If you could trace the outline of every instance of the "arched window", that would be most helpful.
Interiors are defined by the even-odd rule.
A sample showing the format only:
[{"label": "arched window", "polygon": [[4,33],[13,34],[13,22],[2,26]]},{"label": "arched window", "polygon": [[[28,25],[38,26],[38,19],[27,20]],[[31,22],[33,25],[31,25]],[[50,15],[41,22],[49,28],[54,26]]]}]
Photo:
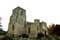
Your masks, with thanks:
[{"label": "arched window", "polygon": [[30,28],[28,28],[28,33],[30,33]]},{"label": "arched window", "polygon": [[12,29],[13,31],[15,29],[13,24]]}]

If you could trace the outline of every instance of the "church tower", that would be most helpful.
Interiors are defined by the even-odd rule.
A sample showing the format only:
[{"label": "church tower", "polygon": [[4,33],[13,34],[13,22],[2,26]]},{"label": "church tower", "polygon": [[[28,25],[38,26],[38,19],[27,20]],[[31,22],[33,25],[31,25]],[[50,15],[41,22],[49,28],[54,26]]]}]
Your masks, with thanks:
[{"label": "church tower", "polygon": [[26,18],[26,10],[23,9],[19,7],[15,7],[17,8],[13,9],[13,14],[11,15],[9,24],[8,29],[8,34],[11,35],[17,36],[22,35],[25,31],[24,26],[25,28]]}]

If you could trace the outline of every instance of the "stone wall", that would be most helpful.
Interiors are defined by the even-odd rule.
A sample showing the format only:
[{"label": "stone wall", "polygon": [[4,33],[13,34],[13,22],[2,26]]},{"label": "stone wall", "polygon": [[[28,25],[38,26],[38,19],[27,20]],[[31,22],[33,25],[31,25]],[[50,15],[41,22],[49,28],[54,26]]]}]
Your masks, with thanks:
[{"label": "stone wall", "polygon": [[35,19],[34,22],[27,22],[26,19],[26,11],[23,9],[19,7],[18,7],[14,9],[13,10],[13,14],[11,15],[9,24],[8,29],[8,34],[11,35],[13,34],[15,36],[19,36],[23,34],[26,34],[30,36],[28,37],[37,37],[38,32],[39,33],[43,33],[44,35],[46,31],[47,33],[47,24],[44,22],[40,22],[40,20],[39,19]]},{"label": "stone wall", "polygon": [[25,32],[24,25],[25,27],[26,17],[26,13],[25,15],[26,11],[25,10],[19,7],[18,7],[14,9],[13,8],[13,12],[10,18],[10,20],[8,28],[8,34],[12,34],[16,36],[16,35],[19,36],[17,35],[21,35]]}]

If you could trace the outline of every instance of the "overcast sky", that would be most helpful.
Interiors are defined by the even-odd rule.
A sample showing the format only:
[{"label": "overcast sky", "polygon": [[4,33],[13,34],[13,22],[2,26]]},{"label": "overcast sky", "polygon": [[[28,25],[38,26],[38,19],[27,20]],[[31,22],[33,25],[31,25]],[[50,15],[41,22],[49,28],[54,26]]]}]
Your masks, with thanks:
[{"label": "overcast sky", "polygon": [[60,0],[0,0],[0,17],[2,17],[2,22],[3,28],[6,32],[8,28],[9,19],[12,13],[12,9],[17,8],[15,7],[19,6],[23,8],[26,9],[27,21],[32,22],[35,20],[33,19],[39,19],[40,21],[44,21],[48,23],[49,24],[53,23],[56,24],[60,24]]}]

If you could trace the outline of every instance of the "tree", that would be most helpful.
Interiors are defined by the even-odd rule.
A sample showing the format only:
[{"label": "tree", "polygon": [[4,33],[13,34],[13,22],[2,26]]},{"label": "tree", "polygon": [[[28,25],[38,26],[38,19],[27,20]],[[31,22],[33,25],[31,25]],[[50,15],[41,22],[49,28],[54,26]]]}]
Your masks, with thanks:
[{"label": "tree", "polygon": [[53,24],[49,27],[51,28],[48,28],[49,35],[50,34],[54,34],[55,26],[57,25]]},{"label": "tree", "polygon": [[0,31],[2,30],[1,26],[2,27],[1,23],[1,19],[2,19],[0,16]]}]

